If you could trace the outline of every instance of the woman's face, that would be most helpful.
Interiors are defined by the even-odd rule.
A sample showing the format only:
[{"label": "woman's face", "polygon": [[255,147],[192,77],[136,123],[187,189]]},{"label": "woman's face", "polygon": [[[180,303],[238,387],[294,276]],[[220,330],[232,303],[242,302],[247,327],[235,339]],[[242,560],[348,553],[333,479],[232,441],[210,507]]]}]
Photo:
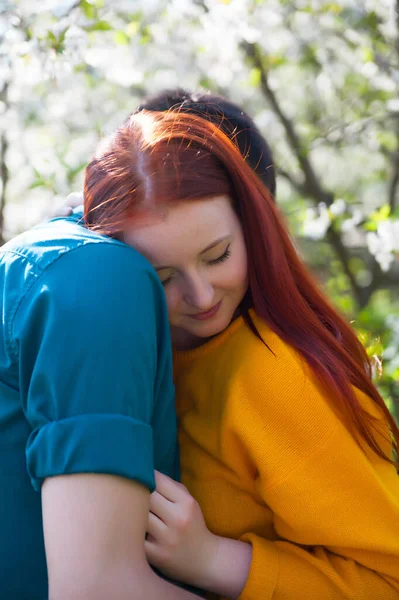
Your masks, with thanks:
[{"label": "woman's face", "polygon": [[158,274],[165,291],[173,340],[178,347],[186,348],[198,345],[204,340],[221,332],[230,324],[244,296],[248,286],[247,257],[242,228],[228,196],[219,196],[208,199],[180,202],[169,208],[166,213],[156,215],[144,224],[130,226],[125,233],[124,241],[134,247],[151,262]]}]

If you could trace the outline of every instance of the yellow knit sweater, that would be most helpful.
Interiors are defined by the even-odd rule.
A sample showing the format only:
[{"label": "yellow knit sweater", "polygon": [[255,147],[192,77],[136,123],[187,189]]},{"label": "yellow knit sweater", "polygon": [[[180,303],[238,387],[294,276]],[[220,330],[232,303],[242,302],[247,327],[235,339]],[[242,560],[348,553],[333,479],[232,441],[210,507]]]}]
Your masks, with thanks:
[{"label": "yellow knit sweater", "polygon": [[[253,549],[253,558],[247,583],[240,598],[244,600],[388,600],[399,599],[399,478],[394,467],[371,452],[360,448],[332,407],[332,402],[299,354],[278,337],[258,318],[252,315],[257,327],[273,353],[259,341],[239,317],[221,334],[196,350],[175,353],[175,373],[182,474],[182,480],[201,506],[209,529],[217,535],[251,542]],[[381,416],[377,408],[362,392],[356,391],[362,403],[374,416]],[[389,442],[385,442],[384,449],[392,454]]]}]

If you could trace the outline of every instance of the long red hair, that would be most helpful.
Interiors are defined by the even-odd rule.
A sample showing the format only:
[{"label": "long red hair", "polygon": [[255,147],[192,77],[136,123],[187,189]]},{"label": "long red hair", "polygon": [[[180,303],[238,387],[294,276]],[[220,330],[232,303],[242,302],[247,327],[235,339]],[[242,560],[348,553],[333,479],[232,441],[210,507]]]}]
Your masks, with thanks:
[{"label": "long red hair", "polygon": [[385,415],[393,437],[393,448],[397,451],[399,440],[399,429],[371,379],[371,366],[365,350],[352,329],[325,298],[311,275],[298,256],[283,220],[268,191],[242,157],[233,140],[228,138],[217,126],[198,116],[181,112],[154,113],[145,111],[130,117],[122,127],[102,144],[86,170],[84,190],[85,220],[87,226],[107,235],[121,238],[128,221],[137,220],[160,207],[173,203],[230,194],[242,225],[248,254],[249,290],[242,307],[244,317],[255,332],[247,309],[253,307],[257,315],[266,321],[272,330],[301,354],[333,398],[337,409],[344,415],[354,435],[358,435],[382,458],[394,463],[393,457],[385,454],[376,438],[377,420],[363,409],[353,390],[352,385],[370,397]]}]

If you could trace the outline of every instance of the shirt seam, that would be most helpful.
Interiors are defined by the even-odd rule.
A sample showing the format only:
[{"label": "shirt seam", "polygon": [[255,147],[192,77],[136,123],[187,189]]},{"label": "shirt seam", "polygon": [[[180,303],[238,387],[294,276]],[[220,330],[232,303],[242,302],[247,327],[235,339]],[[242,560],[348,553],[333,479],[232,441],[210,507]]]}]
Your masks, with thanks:
[{"label": "shirt seam", "polygon": [[14,250],[10,250],[6,249],[1,251],[1,255],[5,255],[10,254],[18,256],[25,259],[33,265],[38,267],[40,270],[44,270],[38,265],[34,265],[34,264],[24,253]]},{"label": "shirt seam", "polygon": [[78,414],[59,418],[50,420],[34,429],[32,431],[45,428],[54,424],[61,423],[82,418],[91,418],[94,420],[98,418],[98,417],[103,418],[109,417],[127,419],[133,421],[140,426],[144,425],[152,429],[152,426],[150,422],[142,421],[130,415],[119,412],[84,412]]},{"label": "shirt seam", "polygon": [[24,254],[20,252],[13,250],[5,250],[0,253],[4,256],[8,254],[17,256],[23,259],[27,263],[41,272],[35,272],[33,278],[33,283],[29,284],[28,288],[22,296],[17,302],[16,305],[11,312],[10,318],[6,325],[6,331],[5,346],[10,360],[15,361],[17,357],[16,356],[16,349],[12,339],[12,331],[14,318],[20,304],[22,300],[26,295],[31,288],[33,284],[37,281],[37,278],[41,276],[44,271],[40,266],[34,263]]},{"label": "shirt seam", "polygon": [[295,472],[301,468],[311,459],[318,453],[322,451],[331,440],[336,433],[338,428],[339,428],[340,422],[338,421],[328,434],[330,435],[326,435],[315,448],[290,470],[288,474],[286,473],[284,477],[282,477],[276,481],[272,482],[267,486],[263,489],[263,493],[269,492],[282,485],[290,479]]}]

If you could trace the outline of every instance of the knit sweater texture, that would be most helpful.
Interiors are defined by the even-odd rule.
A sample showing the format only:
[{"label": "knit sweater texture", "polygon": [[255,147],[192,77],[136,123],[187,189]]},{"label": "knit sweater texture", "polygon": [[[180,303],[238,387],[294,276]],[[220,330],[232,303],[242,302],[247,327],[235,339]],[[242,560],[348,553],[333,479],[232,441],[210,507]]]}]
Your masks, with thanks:
[{"label": "knit sweater texture", "polygon": [[[280,339],[262,320],[252,313],[253,320],[269,349],[254,334],[240,317],[218,336],[194,350],[175,353],[175,373],[182,480],[201,506],[208,528],[217,535],[247,541],[254,548],[249,576],[240,600],[399,600],[399,478],[394,467],[357,441],[336,409],[328,390],[319,382],[306,362],[292,347]],[[378,436],[385,452],[392,454],[389,432],[378,407],[359,390],[355,391],[363,407],[380,420],[382,433]]]}]

